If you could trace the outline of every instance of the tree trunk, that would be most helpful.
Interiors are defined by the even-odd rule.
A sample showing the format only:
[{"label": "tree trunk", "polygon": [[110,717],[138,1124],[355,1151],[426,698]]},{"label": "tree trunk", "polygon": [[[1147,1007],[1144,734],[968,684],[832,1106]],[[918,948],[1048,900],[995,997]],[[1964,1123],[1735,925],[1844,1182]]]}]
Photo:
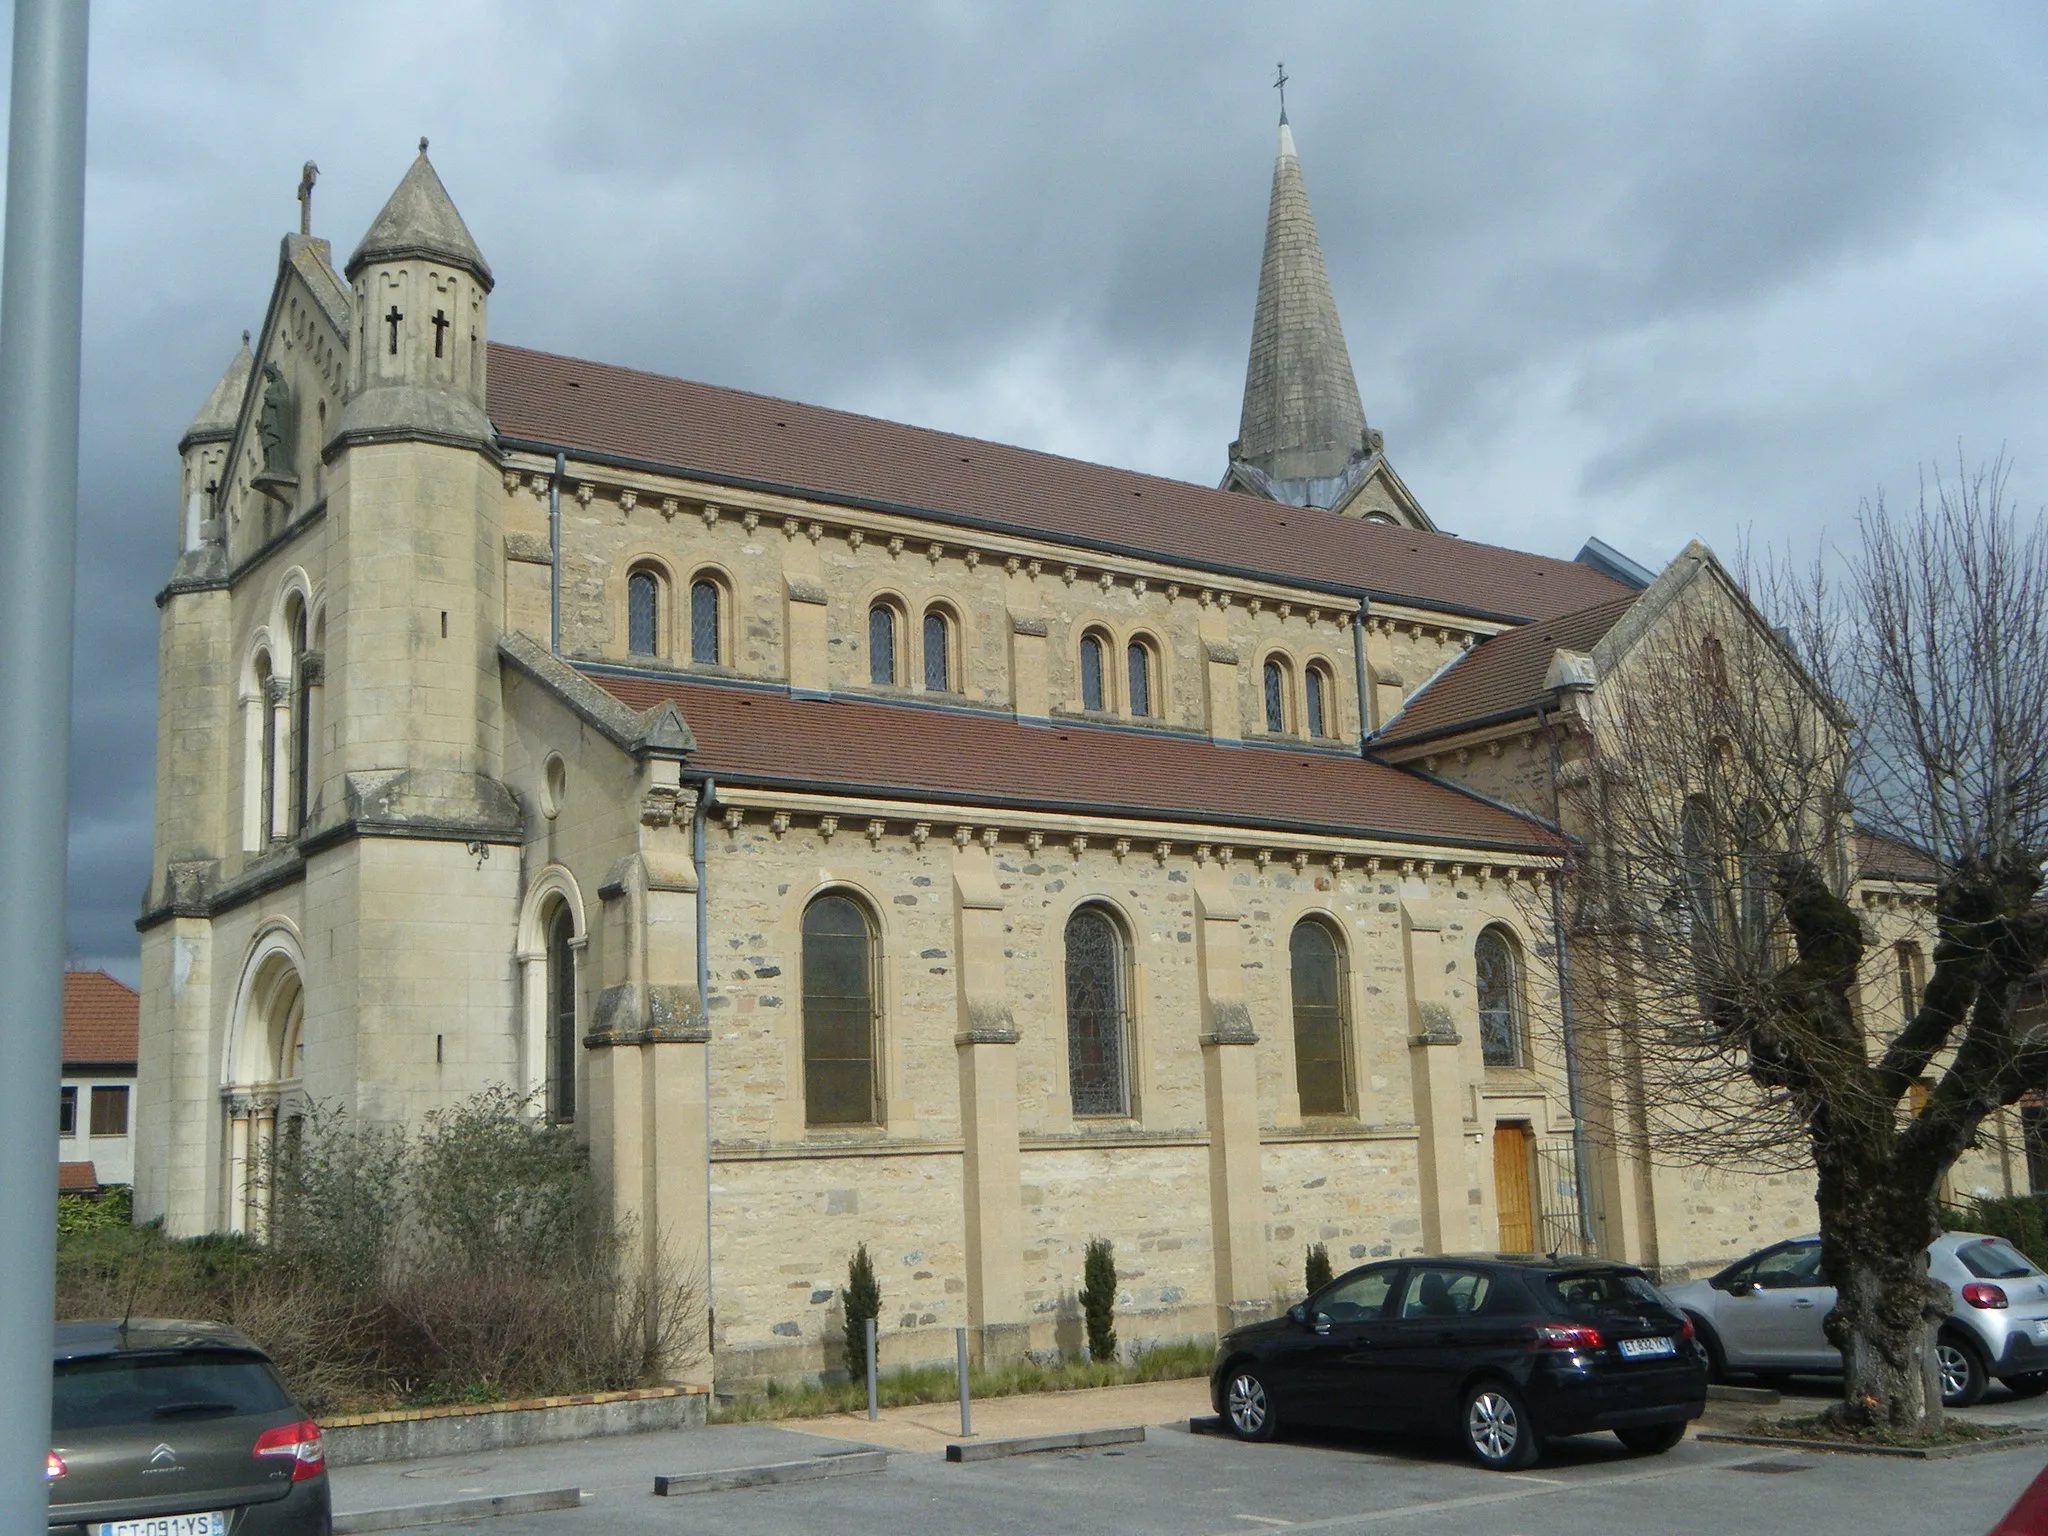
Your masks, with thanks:
[{"label": "tree trunk", "polygon": [[1824,1323],[1828,1337],[1842,1352],[1845,1371],[1843,1401],[1828,1414],[1844,1426],[1929,1434],[1942,1426],[1942,1405],[1932,1356],[1936,1333],[1951,1306],[1946,1287],[1928,1279],[1926,1250],[1939,1231],[1935,1188],[1906,1187],[1923,1182],[1897,1168],[1891,1159],[1863,1160],[1843,1155],[1817,1136],[1815,1150],[1820,1172],[1818,1195],[1824,1266],[1837,1291],[1837,1304]]}]

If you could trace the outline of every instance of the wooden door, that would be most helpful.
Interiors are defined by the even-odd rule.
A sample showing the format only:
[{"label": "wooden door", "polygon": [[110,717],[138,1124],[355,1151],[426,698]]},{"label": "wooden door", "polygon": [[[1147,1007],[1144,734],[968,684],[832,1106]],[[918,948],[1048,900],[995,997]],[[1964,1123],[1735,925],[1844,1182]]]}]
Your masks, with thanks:
[{"label": "wooden door", "polygon": [[1496,1187],[1499,1251],[1510,1253],[1532,1253],[1536,1251],[1537,1212],[1535,1206],[1533,1173],[1534,1137],[1529,1124],[1522,1122],[1501,1122],[1496,1125],[1493,1143],[1493,1158]]}]

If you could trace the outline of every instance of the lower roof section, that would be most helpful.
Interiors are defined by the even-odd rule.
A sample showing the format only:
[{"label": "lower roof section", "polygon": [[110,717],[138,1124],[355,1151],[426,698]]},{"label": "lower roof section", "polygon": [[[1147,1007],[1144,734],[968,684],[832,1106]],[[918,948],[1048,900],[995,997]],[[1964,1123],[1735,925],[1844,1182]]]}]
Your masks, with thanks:
[{"label": "lower roof section", "polygon": [[1488,803],[1391,766],[1339,752],[1223,745],[1198,737],[1069,721],[1027,722],[1006,714],[843,696],[816,697],[603,668],[578,668],[620,702],[642,712],[673,702],[698,742],[688,761],[692,769],[738,784],[974,806],[1127,817],[1278,832],[1300,832],[1537,856],[1559,854],[1563,846],[1546,828]]}]

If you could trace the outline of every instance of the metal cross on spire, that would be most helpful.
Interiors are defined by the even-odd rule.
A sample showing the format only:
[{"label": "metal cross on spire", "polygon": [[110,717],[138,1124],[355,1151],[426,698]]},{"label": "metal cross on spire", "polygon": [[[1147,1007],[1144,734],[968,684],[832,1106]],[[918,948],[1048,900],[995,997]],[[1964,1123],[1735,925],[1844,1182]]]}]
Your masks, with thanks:
[{"label": "metal cross on spire", "polygon": [[1276,64],[1276,80],[1273,87],[1280,93],[1280,122],[1284,125],[1287,121],[1285,101],[1285,86],[1288,81],[1284,67],[1284,62]]}]

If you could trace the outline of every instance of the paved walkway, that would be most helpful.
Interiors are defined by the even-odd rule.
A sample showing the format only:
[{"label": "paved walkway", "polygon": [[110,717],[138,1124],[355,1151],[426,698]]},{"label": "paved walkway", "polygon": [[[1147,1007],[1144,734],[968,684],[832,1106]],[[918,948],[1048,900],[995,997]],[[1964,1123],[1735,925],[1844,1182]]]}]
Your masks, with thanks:
[{"label": "paved walkway", "polygon": [[[1205,1377],[1104,1388],[986,1398],[970,1403],[975,1439],[993,1439],[1122,1426],[1165,1424],[1211,1413]],[[775,1427],[910,1451],[935,1451],[962,1438],[956,1401],[881,1409],[878,1420],[870,1422],[864,1412],[778,1421]]]}]

